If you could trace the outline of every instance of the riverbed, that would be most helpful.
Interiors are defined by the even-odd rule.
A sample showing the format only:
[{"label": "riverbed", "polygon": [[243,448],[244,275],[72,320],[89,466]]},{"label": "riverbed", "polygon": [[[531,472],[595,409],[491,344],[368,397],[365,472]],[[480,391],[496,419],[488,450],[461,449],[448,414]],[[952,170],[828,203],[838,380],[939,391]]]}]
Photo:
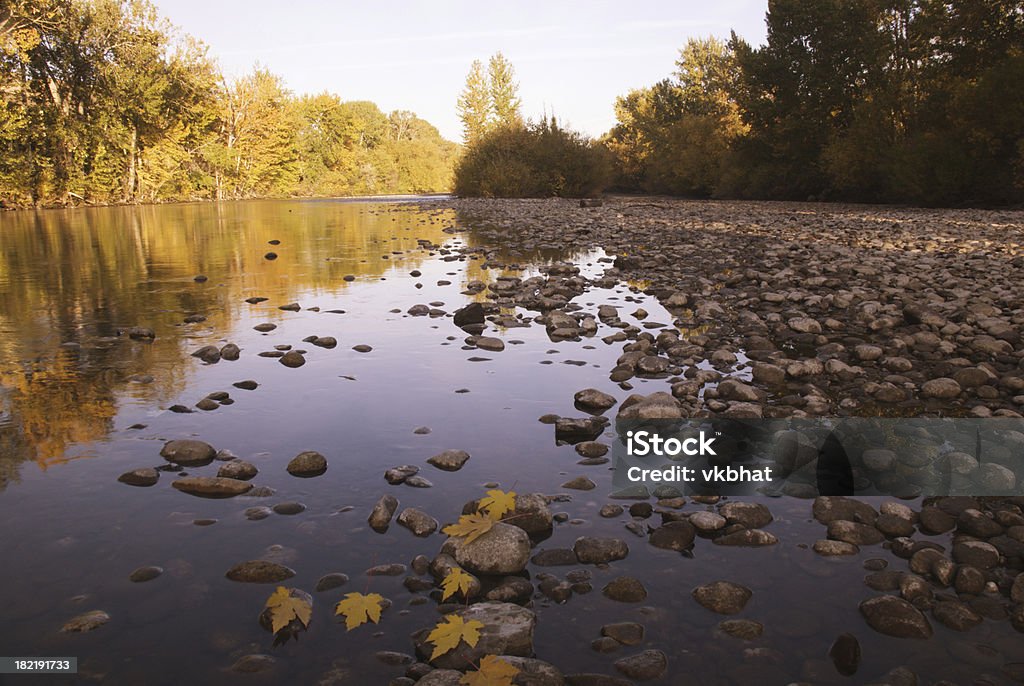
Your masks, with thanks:
[{"label": "riverbed", "polygon": [[[532,552],[571,548],[580,536],[618,538],[628,543],[629,555],[604,565],[527,566],[532,582],[585,569],[590,578],[567,596],[537,591],[521,601],[537,616],[532,652],[562,673],[624,675],[614,662],[642,651],[662,651],[668,666],[645,684],[868,683],[904,664],[926,683],[1012,683],[1024,661],[1024,641],[1008,619],[988,619],[961,633],[935,621],[931,639],[893,638],[869,628],[857,607],[876,592],[863,584],[869,568],[907,569],[888,545],[862,544],[855,555],[823,556],[810,547],[827,536],[807,497],[751,498],[771,510],[771,546],[723,546],[701,536],[684,552],[649,545],[646,531],[659,517],[599,514],[612,500],[610,463],[587,459],[557,437],[545,416],[582,417],[573,394],[595,387],[616,400],[668,391],[688,413],[924,416],[1018,417],[1023,403],[1020,283],[1024,281],[1024,213],[898,209],[780,203],[714,203],[616,198],[590,209],[569,201],[269,201],[0,213],[0,547],[3,551],[0,640],[5,656],[78,656],[79,675],[62,683],[275,683],[386,684],[403,676],[415,657],[411,634],[440,618],[429,590],[409,590],[414,557],[435,557],[446,537],[440,531],[420,538],[395,521],[381,534],[366,519],[383,494],[449,524],[490,487],[544,495],[555,520],[550,535],[534,538]],[[257,619],[275,584],[237,583],[224,576],[234,564],[266,559],[296,571],[284,585],[310,591],[315,603],[308,630],[279,646]],[[694,601],[692,589],[724,579],[753,591],[739,617],[762,625],[762,634],[744,640],[721,632],[723,616]],[[658,372],[620,370],[624,344],[668,330],[705,351],[671,359]],[[184,476],[212,476],[234,456],[256,467],[253,494],[199,499],[170,485]],[[751,375],[751,342],[768,339],[791,365],[831,354],[847,368],[815,372],[752,356],[784,374],[781,386]],[[379,593],[391,602],[378,623],[347,632],[333,605],[353,591]],[[221,451],[211,465],[171,469],[160,448],[175,439],[198,439]],[[854,677],[840,675],[828,650],[844,632],[856,636],[861,654]],[[593,646],[605,624],[630,621],[645,627],[639,644]],[[501,343],[482,345],[451,318],[472,302],[487,306],[482,334]],[[593,321],[595,330],[560,336],[536,317],[558,310]],[[601,590],[624,574],[641,580],[647,595],[643,602],[618,602]],[[328,461],[325,474],[297,479],[285,466],[302,451],[319,451]],[[383,472],[399,465],[416,465],[428,485],[388,484]],[[436,470],[425,460],[446,450],[464,450],[471,458],[457,471]],[[61,631],[70,619],[98,609],[110,619],[88,632]],[[689,368],[715,370],[719,377],[700,387],[675,389]],[[118,481],[127,471],[159,467],[156,484],[142,488]],[[928,381],[979,367],[991,376],[962,374],[955,394]],[[697,499],[655,508],[718,512],[721,502]],[[350,577],[341,587],[314,593],[318,580],[335,572]],[[546,282],[528,303],[516,285],[533,276]],[[366,569],[392,563],[409,567],[393,576],[366,576]],[[142,583],[129,580],[134,570],[152,566],[161,574]],[[262,655],[255,673],[239,670],[240,659]],[[900,502],[920,511],[922,493],[905,493]],[[302,366],[285,366],[282,354],[301,350]],[[950,546],[950,533],[914,536]],[[218,354],[229,342],[241,349],[236,360]],[[247,510],[287,506],[257,520]],[[601,306],[616,308],[618,321],[597,315]],[[583,477],[593,485],[587,490],[563,486]],[[845,296],[850,317],[836,315]],[[208,345],[219,355],[192,356]]]}]

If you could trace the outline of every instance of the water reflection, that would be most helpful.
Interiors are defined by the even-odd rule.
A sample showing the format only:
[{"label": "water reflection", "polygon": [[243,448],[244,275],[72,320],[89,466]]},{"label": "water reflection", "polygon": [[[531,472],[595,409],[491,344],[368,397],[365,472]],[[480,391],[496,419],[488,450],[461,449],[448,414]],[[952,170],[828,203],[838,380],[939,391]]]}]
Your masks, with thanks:
[{"label": "water reflection", "polygon": [[[237,318],[246,298],[255,295],[289,301],[302,291],[340,292],[347,288],[346,274],[365,280],[383,277],[401,254],[403,269],[411,269],[427,256],[417,240],[440,244],[451,236],[443,232],[455,219],[447,210],[422,212],[412,205],[323,202],[263,202],[98,208],[70,211],[17,212],[0,215],[3,249],[0,253],[0,488],[17,476],[17,464],[30,459],[44,468],[64,460],[68,445],[99,440],[110,432],[121,395],[157,404],[179,393],[188,381],[190,365],[186,343],[189,337],[216,327],[226,328]],[[153,343],[132,341],[118,335],[119,328],[145,326],[157,333]],[[208,318],[204,323],[184,324],[184,318],[197,313]],[[152,385],[133,383],[150,375],[157,377]],[[280,255],[275,261],[264,258],[271,249]]]}]

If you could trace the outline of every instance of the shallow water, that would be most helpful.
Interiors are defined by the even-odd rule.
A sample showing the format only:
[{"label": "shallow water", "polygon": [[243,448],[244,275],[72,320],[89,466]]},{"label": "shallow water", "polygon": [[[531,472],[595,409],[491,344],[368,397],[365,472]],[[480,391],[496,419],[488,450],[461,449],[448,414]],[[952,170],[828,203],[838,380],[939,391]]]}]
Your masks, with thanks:
[{"label": "shallow water", "polygon": [[[365,524],[371,505],[385,492],[448,522],[491,481],[520,492],[557,493],[567,479],[587,474],[599,487],[551,506],[571,518],[537,547],[568,547],[582,534],[625,537],[632,548],[628,559],[594,571],[594,591],[557,606],[538,598],[537,656],[564,670],[613,673],[612,660],[648,647],[667,652],[671,669],[658,683],[863,683],[902,663],[915,668],[926,680],[1002,683],[1001,665],[1024,660],[1024,643],[1007,623],[988,621],[965,635],[935,624],[936,637],[926,642],[885,638],[871,631],[858,614],[857,603],[875,593],[862,584],[864,558],[883,557],[897,570],[906,564],[878,546],[840,560],[822,559],[808,548],[825,530],[810,519],[810,503],[786,498],[768,501],[780,545],[764,549],[730,549],[698,540],[692,559],[649,546],[623,529],[627,516],[605,521],[596,515],[612,486],[607,466],[580,467],[572,447],[555,445],[552,427],[536,421],[546,412],[577,417],[572,393],[591,386],[626,397],[607,377],[621,349],[595,339],[551,343],[540,325],[492,332],[508,344],[500,354],[462,348],[465,335],[446,317],[411,317],[405,313],[413,304],[438,302],[450,313],[474,297],[459,294],[469,279],[492,281],[500,272],[417,245],[476,246],[474,232],[444,204],[319,201],[252,202],[1,214],[0,231],[0,570],[0,655],[79,657],[77,680],[44,677],[48,683],[386,683],[404,670],[379,663],[372,654],[382,649],[412,653],[410,633],[437,620],[433,602],[415,606],[400,577],[365,577],[367,567],[436,554],[443,537],[420,539],[396,524],[380,536]],[[259,466],[254,483],[277,490],[268,498],[199,499],[171,489],[169,472],[153,488],[131,488],[115,480],[128,469],[159,466],[163,440],[197,437]],[[309,590],[324,573],[345,572],[350,584],[318,595],[309,632],[279,648],[255,620],[273,586],[231,583],[223,573],[238,561],[261,557],[273,545],[272,554],[299,573],[286,584]],[[749,643],[715,635],[718,617],[692,601],[691,588],[720,578],[748,585],[755,594],[741,616],[765,623],[764,637]],[[330,612],[342,593],[375,591],[394,601],[379,624],[346,632]],[[589,649],[602,623],[630,619],[646,624],[645,645],[602,656]],[[657,303],[624,285],[592,290],[573,301],[593,311],[601,302],[648,309],[651,321],[673,321]],[[845,630],[859,637],[865,657],[857,676],[841,678],[826,657],[830,643]],[[650,593],[642,607],[607,600],[598,589],[620,573],[641,577]],[[286,462],[302,450],[318,450],[331,462],[324,476],[300,480],[285,473]],[[563,251],[509,257],[523,264],[572,259],[589,275],[600,275],[602,253]],[[386,467],[420,464],[433,489],[390,486],[381,477]],[[109,612],[112,622],[85,635],[58,633],[67,619],[93,608]],[[189,355],[198,347],[230,341],[242,347],[241,360],[207,365]],[[238,656],[271,653],[279,663],[268,673],[246,676],[226,671]],[[473,455],[462,471],[447,474],[424,464],[426,458],[451,447]],[[308,351],[305,366],[292,370],[256,353],[286,344]],[[302,514],[248,521],[244,509],[290,501],[306,504]],[[191,406],[213,391],[228,391],[235,402],[211,412],[173,413],[172,404]],[[165,574],[148,584],[128,582],[133,568],[160,565]],[[151,344],[116,335],[129,326],[152,327],[157,336]],[[301,342],[309,335],[335,336],[339,347],[329,351]],[[665,382],[636,380],[637,392],[665,390]],[[256,379],[259,389],[244,392],[231,384]],[[252,330],[261,321],[279,325],[267,335]],[[571,567],[530,568],[563,576]],[[189,472],[213,476],[217,463]],[[193,313],[208,317],[201,323],[183,324]],[[256,306],[243,301],[253,295],[269,298]],[[1,676],[0,683],[42,682]],[[357,343],[373,346],[368,354],[351,350]],[[299,313],[277,309],[296,301]]]}]

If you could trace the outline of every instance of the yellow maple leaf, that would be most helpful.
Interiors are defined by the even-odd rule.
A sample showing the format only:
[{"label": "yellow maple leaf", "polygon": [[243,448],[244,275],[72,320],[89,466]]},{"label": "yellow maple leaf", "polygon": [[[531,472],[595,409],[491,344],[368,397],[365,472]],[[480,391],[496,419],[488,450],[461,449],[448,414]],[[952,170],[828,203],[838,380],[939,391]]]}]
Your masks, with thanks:
[{"label": "yellow maple leaf", "polygon": [[354,592],[346,594],[345,598],[336,604],[335,615],[344,615],[346,622],[346,627],[349,631],[369,621],[376,623],[380,620],[384,599],[381,595],[375,593],[365,594]]},{"label": "yellow maple leaf", "polygon": [[504,514],[515,510],[515,500],[516,494],[514,491],[506,492],[496,489],[487,491],[487,496],[480,500],[479,509],[487,514],[494,520],[500,520]]},{"label": "yellow maple leaf", "polygon": [[513,686],[513,679],[521,671],[509,663],[493,655],[487,655],[482,658],[477,671],[465,673],[461,678],[459,683],[468,686]]},{"label": "yellow maple leaf", "polygon": [[445,617],[427,636],[427,640],[435,646],[430,658],[431,661],[444,654],[453,650],[463,641],[472,648],[476,645],[480,637],[479,630],[484,627],[483,623],[476,620],[464,621],[461,616],[452,614]]},{"label": "yellow maple leaf", "polygon": [[441,600],[445,600],[457,592],[461,592],[464,597],[468,597],[468,594],[472,587],[474,581],[473,577],[460,567],[454,567],[443,579],[441,584],[443,592]]},{"label": "yellow maple leaf", "polygon": [[311,620],[312,606],[301,598],[292,596],[287,588],[279,586],[266,602],[265,608],[269,609],[272,626],[272,632],[276,634],[296,619],[306,628]]},{"label": "yellow maple leaf", "polygon": [[493,527],[494,521],[490,516],[478,514],[472,514],[468,515],[462,515],[457,522],[446,527],[441,531],[450,536],[465,538],[465,543],[470,543],[480,536],[487,532]]}]

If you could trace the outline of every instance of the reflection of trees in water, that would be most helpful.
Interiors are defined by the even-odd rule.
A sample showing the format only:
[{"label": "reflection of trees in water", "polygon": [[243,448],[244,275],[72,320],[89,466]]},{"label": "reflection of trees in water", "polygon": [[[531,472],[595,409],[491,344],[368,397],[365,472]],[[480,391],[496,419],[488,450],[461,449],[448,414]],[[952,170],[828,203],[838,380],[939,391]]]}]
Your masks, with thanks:
[{"label": "reflection of trees in water", "polygon": [[[407,205],[317,201],[257,201],[4,213],[0,219],[0,409],[0,489],[16,473],[18,463],[33,459],[45,468],[62,460],[69,445],[103,438],[111,430],[119,401],[132,374],[148,373],[157,377],[154,385],[130,385],[131,395],[151,405],[182,393],[196,364],[188,355],[194,346],[182,340],[182,318],[195,312],[209,317],[204,326],[225,336],[247,307],[243,299],[256,294],[287,303],[306,290],[337,292],[348,287],[342,276],[378,277],[395,268],[409,271],[424,260],[416,239],[423,238],[439,244],[450,237],[441,230],[452,223],[453,213]],[[116,338],[118,328],[138,325],[153,328],[157,336],[151,344]],[[270,249],[281,255],[273,263],[263,258]],[[193,281],[198,273],[209,277],[205,284]],[[278,247],[267,245],[272,238],[282,242]]]}]

